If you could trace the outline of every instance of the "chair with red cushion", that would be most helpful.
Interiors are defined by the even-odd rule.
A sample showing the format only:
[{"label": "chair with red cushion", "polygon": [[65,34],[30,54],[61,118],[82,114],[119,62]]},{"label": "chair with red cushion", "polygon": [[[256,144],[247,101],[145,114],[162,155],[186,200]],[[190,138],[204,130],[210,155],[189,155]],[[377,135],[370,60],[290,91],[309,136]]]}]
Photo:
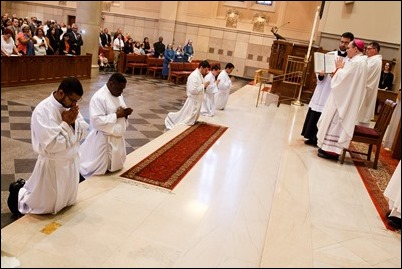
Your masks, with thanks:
[{"label": "chair with red cushion", "polygon": [[373,168],[377,169],[378,160],[381,146],[384,135],[388,125],[389,125],[393,112],[396,106],[396,102],[391,100],[387,99],[382,107],[378,118],[373,128],[362,126],[356,125],[355,127],[353,136],[351,141],[368,144],[368,152],[360,152],[355,150],[347,149],[343,149],[342,155],[340,159],[341,164],[344,164],[345,157],[347,150],[350,154],[352,160],[362,160],[353,157],[352,153],[357,154],[363,155],[367,157],[367,161],[370,161],[373,145],[376,147],[375,152],[375,158],[373,164]]}]

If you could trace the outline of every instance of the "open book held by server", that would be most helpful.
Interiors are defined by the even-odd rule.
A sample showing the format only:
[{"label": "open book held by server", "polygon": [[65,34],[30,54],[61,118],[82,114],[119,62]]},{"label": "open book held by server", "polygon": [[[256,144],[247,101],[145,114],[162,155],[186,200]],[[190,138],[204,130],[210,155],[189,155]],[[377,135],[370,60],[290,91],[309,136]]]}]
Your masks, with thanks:
[{"label": "open book held by server", "polygon": [[324,73],[331,73],[335,72],[336,68],[335,62],[337,56],[336,51],[332,51],[325,54],[320,52],[315,52],[314,55],[314,69],[316,73],[318,73],[322,71],[324,71]]}]

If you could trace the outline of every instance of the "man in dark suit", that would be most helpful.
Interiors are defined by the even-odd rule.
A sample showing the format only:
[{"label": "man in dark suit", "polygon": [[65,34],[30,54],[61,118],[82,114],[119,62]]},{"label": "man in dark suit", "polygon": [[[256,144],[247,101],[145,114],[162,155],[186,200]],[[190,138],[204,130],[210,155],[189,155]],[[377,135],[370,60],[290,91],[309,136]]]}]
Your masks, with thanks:
[{"label": "man in dark suit", "polygon": [[12,20],[12,24],[13,25],[6,27],[12,31],[12,35],[11,36],[16,44],[17,45],[18,45],[17,42],[16,37],[17,35],[21,30],[19,26],[19,22],[18,18],[13,18]]},{"label": "man in dark suit", "polygon": [[83,40],[81,35],[78,31],[78,27],[77,24],[73,23],[71,27],[71,32],[65,34],[69,34],[70,36],[71,46],[71,50],[74,55],[81,55],[81,47],[83,44]]},{"label": "man in dark suit", "polygon": [[108,32],[108,28],[104,28],[104,29],[100,34],[101,43],[102,47],[110,47],[111,45],[111,36]]},{"label": "man in dark suit", "polygon": [[154,46],[154,57],[159,58],[160,56],[164,56],[165,49],[166,47],[164,43],[163,45],[163,38],[161,35],[159,38],[159,41],[154,43],[153,48]]}]

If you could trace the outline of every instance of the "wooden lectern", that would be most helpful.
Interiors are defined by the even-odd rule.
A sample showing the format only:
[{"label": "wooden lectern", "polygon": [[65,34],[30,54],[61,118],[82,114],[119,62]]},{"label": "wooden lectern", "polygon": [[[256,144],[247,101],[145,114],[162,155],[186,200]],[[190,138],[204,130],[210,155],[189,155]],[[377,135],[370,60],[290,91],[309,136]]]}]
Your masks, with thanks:
[{"label": "wooden lectern", "polygon": [[[277,80],[274,79],[271,92],[279,95],[279,103],[281,102],[290,103],[291,100],[297,98],[300,87],[301,80],[298,81],[298,87],[293,83],[288,83],[286,80],[286,74],[290,72],[299,71],[303,71],[304,61],[308,51],[308,45],[294,43],[282,40],[275,40],[271,48],[271,53],[269,63],[269,68],[268,72],[276,76],[285,78],[285,80],[281,79]],[[314,72],[313,55],[315,51],[322,51],[320,47],[312,46],[310,55],[312,55],[305,74],[303,87],[302,88],[301,101],[308,103],[316,86],[316,77]],[[289,64],[289,60],[296,63],[297,61],[301,62],[291,68]]]}]

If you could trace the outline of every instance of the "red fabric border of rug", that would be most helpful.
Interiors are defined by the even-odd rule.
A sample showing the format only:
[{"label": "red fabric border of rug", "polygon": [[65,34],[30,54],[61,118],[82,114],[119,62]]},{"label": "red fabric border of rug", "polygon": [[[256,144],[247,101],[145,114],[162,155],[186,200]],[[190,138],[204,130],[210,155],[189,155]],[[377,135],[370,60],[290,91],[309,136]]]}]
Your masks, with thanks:
[{"label": "red fabric border of rug", "polygon": [[198,122],[190,127],[141,161],[119,176],[164,188],[172,190],[206,152],[228,128],[203,122]]},{"label": "red fabric border of rug", "polygon": [[[376,209],[380,217],[387,229],[394,231],[397,230],[389,225],[387,219],[387,215],[386,215],[389,210],[388,202],[383,193],[386,186],[382,189],[378,186],[377,181],[374,174],[378,171],[377,176],[382,176],[384,180],[388,183],[398,164],[399,160],[392,158],[392,152],[384,149],[382,146],[380,150],[380,155],[377,169],[372,169],[372,163],[368,163],[364,158],[362,161],[354,161],[355,166],[361,178]],[[356,149],[353,142],[349,145],[351,149]],[[357,154],[352,155],[356,158]],[[370,159],[373,160],[374,156]]]}]

